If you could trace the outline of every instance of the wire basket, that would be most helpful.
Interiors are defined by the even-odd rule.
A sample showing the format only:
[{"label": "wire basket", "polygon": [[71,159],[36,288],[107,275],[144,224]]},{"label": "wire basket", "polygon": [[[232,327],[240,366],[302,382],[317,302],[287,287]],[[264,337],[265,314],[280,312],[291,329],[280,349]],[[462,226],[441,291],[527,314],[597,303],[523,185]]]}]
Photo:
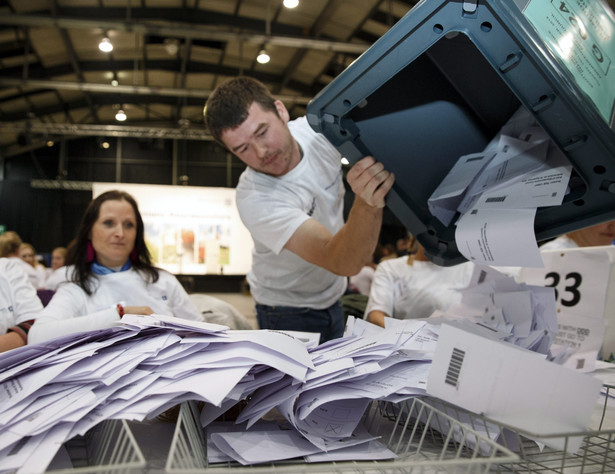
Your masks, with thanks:
[{"label": "wire basket", "polygon": [[51,469],[46,472],[57,474],[93,473],[126,474],[143,472],[146,466],[146,461],[126,421],[122,420],[105,420],[90,430],[83,436],[78,436],[68,441],[64,445],[69,456],[73,467],[64,469]]},{"label": "wire basket", "polygon": [[[530,432],[496,422],[483,416],[470,413],[453,405],[431,400],[433,404],[452,418],[466,417],[471,425],[477,424],[494,427],[502,433],[498,438],[498,442],[510,450],[519,454],[519,459],[510,463],[503,463],[492,467],[492,472],[503,473],[554,473],[579,474],[615,473],[615,429],[603,429],[564,433],[540,434]],[[602,428],[604,417],[604,409],[599,427]],[[560,445],[561,449],[550,448],[549,446]],[[571,449],[576,444],[581,446],[577,449]],[[605,406],[608,400],[608,391]]]},{"label": "wire basket", "polygon": [[370,434],[381,436],[381,440],[398,456],[392,461],[365,461],[314,463],[306,464],[303,460],[286,461],[248,466],[233,462],[208,464],[207,459],[205,435],[198,422],[199,414],[194,402],[185,402],[181,408],[165,470],[171,473],[226,472],[230,469],[254,472],[314,473],[353,472],[456,473],[474,473],[489,472],[495,466],[519,461],[519,456],[482,434],[484,428],[478,429],[455,419],[421,399],[415,398],[409,401],[396,404],[374,401],[364,417],[364,423]]}]

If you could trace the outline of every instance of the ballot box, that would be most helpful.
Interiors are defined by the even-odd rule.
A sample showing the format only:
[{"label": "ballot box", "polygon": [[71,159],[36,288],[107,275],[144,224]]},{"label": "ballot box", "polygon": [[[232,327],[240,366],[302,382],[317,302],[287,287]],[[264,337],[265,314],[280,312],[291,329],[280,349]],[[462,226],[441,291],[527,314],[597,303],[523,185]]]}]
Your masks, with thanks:
[{"label": "ballot box", "polygon": [[418,238],[432,262],[442,265],[454,265],[465,260],[455,240],[456,220],[445,224],[428,209],[428,200],[461,156],[478,153],[485,149],[512,116],[521,108],[531,115],[572,167],[567,189],[561,204],[537,208],[533,223],[535,238],[539,242],[575,229],[615,219],[615,143],[614,112],[615,80],[613,26],[615,22],[608,6],[603,1],[568,0],[556,1],[534,0],[432,0],[419,3],[361,56],[316,96],[307,106],[307,118],[312,127],[326,136],[352,164],[365,155],[372,155],[396,175],[396,183],[386,199],[388,206],[408,230]]}]

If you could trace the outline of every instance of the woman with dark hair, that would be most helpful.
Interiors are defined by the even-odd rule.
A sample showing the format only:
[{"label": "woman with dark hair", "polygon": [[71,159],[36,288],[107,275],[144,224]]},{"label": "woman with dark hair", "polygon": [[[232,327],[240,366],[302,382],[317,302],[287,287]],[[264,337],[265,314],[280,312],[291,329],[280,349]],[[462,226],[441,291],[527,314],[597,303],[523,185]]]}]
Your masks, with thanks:
[{"label": "woman with dark hair", "polygon": [[49,303],[38,316],[28,335],[28,343],[34,343],[71,333],[107,328],[117,323],[125,313],[146,315],[155,313],[187,319],[202,321],[202,317],[175,276],[152,265],[150,255],[145,243],[143,221],[136,202],[129,193],[113,190],[100,195],[90,203],[81,222],[74,244],[67,256],[67,263],[71,264],[71,280],[60,286]]}]

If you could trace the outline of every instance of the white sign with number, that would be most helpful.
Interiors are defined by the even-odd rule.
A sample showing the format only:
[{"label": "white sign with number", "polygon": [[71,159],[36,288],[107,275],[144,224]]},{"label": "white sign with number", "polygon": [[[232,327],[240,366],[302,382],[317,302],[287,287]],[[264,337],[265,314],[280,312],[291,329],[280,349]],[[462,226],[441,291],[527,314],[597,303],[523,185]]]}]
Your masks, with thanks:
[{"label": "white sign with number", "polygon": [[615,246],[545,250],[541,253],[545,268],[522,268],[519,279],[528,284],[554,287],[555,291],[559,330],[555,343],[559,345],[567,345],[576,351],[600,350],[603,345],[603,357],[608,358],[611,352],[615,352],[615,317],[614,313],[615,269]]}]

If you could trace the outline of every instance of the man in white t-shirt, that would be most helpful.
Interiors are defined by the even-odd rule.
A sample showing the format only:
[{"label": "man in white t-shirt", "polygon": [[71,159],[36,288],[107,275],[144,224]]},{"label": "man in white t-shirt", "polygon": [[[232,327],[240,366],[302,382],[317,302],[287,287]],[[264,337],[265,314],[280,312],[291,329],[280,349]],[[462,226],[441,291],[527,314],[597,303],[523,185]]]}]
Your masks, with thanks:
[{"label": "man in white t-shirt", "polygon": [[295,330],[321,333],[321,342],[343,335],[344,326],[343,312],[340,299],[346,290],[347,276],[356,274],[373,252],[378,241],[386,195],[394,183],[394,176],[371,157],[365,157],[352,167],[346,178],[356,196],[346,224],[343,220],[343,202],[344,190],[340,154],[324,137],[311,129],[305,117],[290,121],[289,113],[282,102],[275,99],[262,83],[248,77],[238,77],[223,84],[214,91],[207,102],[205,110],[206,124],[212,136],[248,166],[241,176],[237,189],[237,205],[242,220],[254,239],[253,264],[247,278],[256,303],[257,317],[260,328]]}]

